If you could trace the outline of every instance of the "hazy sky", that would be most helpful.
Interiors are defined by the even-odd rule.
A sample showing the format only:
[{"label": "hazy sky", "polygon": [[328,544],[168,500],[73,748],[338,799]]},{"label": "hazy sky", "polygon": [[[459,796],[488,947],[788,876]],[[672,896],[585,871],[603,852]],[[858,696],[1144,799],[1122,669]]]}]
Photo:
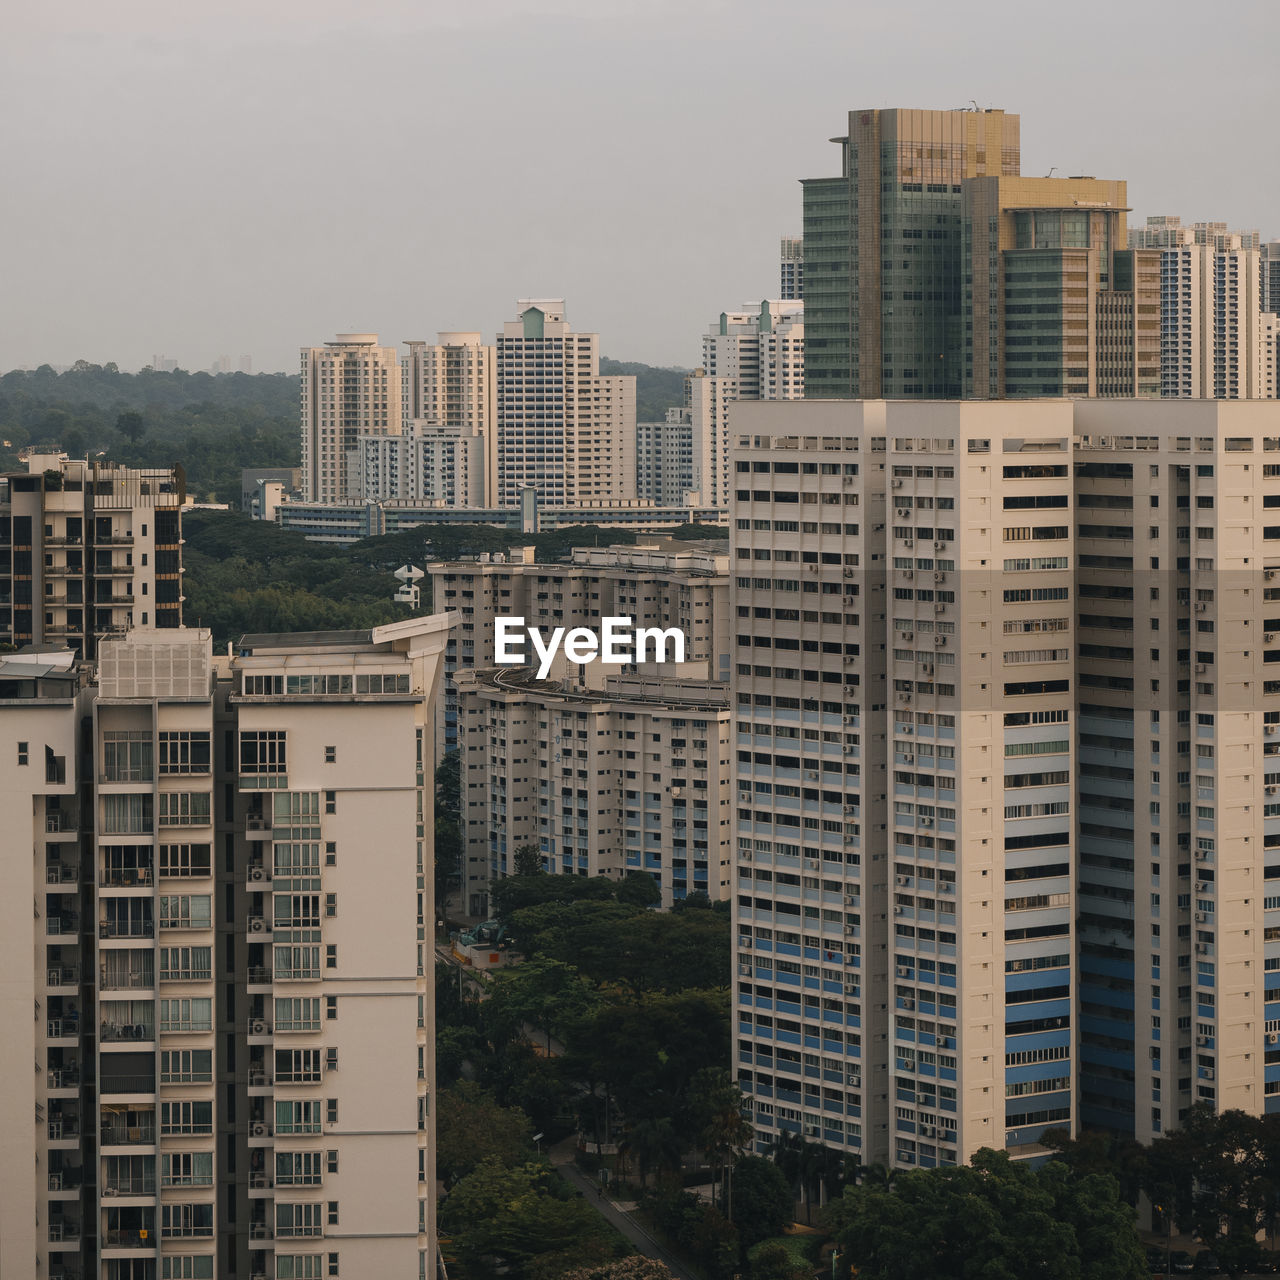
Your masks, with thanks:
[{"label": "hazy sky", "polygon": [[387,342],[433,337],[438,329],[478,329],[491,337],[522,296],[564,296],[574,327],[599,331],[604,354],[659,363],[696,364],[701,330],[724,308],[777,292],[777,239],[801,231],[800,177],[834,174],[849,108],[998,106],[1021,114],[1023,172],[1127,178],[1134,219],[1162,211],[1261,228],[1264,239],[1280,238],[1280,159],[1276,147],[1278,0],[1239,0],[1225,11],[1199,0],[1078,0],[1063,8],[1036,1],[734,0],[208,0],[62,0],[9,6],[0,47],[0,369],[83,358],[137,369],[160,352],[193,369],[248,352],[259,369],[296,369],[298,348],[345,330],[377,330]]}]

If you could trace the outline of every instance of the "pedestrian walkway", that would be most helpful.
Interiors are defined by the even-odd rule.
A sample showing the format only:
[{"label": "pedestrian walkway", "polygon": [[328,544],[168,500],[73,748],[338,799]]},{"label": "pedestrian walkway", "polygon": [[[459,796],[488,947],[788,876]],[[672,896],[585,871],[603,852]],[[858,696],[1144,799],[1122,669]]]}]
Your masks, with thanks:
[{"label": "pedestrian walkway", "polygon": [[573,1164],[574,1146],[570,1138],[551,1150],[550,1156],[557,1173],[570,1185],[581,1192],[584,1198],[595,1207],[601,1216],[625,1236],[642,1255],[664,1263],[677,1280],[697,1280],[696,1276],[666,1249],[627,1211],[606,1198],[599,1187]]}]

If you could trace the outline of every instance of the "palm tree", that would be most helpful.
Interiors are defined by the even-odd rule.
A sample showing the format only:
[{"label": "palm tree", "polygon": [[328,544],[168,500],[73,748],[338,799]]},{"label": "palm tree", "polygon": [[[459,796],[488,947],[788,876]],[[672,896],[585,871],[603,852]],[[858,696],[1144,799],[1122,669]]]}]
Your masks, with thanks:
[{"label": "palm tree", "polygon": [[619,1152],[635,1159],[640,1178],[641,1190],[645,1188],[649,1171],[656,1170],[659,1174],[679,1168],[681,1153],[681,1144],[671,1120],[665,1117],[645,1117],[629,1125]]}]

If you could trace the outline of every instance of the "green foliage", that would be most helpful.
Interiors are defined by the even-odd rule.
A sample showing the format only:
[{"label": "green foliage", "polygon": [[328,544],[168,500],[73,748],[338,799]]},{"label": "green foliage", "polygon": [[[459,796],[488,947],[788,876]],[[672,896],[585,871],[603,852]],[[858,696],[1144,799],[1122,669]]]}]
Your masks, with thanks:
[{"label": "green foliage", "polygon": [[1141,1280],[1147,1270],[1130,1209],[1120,1199],[1115,1179],[1097,1174],[1077,1176],[1061,1161],[1036,1169],[1010,1160],[1007,1153],[984,1150],[976,1153],[971,1166],[899,1173],[891,1185],[846,1186],[841,1197],[826,1208],[825,1222],[863,1280],[1022,1280],[1030,1275],[1052,1280]]},{"label": "green foliage", "polygon": [[1251,1116],[1237,1109],[1216,1115],[1208,1104],[1198,1104],[1189,1110],[1181,1128],[1158,1139],[1147,1149],[1144,1188],[1164,1216],[1172,1216],[1182,1230],[1191,1232],[1213,1252],[1229,1275],[1240,1275],[1259,1257],[1256,1235],[1261,1229],[1273,1230],[1280,1210],[1280,1115]]},{"label": "green foliage", "polygon": [[185,469],[190,491],[199,498],[239,503],[242,468],[299,465],[299,382],[297,376],[157,372],[148,368],[137,374],[121,373],[114,364],[100,366],[80,361],[60,376],[46,365],[34,371],[12,371],[0,378],[0,437],[49,449],[60,448],[74,456],[103,453],[113,461],[135,467],[167,466],[179,461]]},{"label": "green foliage", "polygon": [[440,1228],[452,1237],[453,1248],[465,1274],[477,1279],[505,1273],[519,1280],[548,1280],[576,1267],[598,1267],[621,1253],[627,1247],[590,1205],[567,1189],[567,1185],[544,1164],[528,1163],[509,1167],[493,1157],[481,1162],[449,1192],[440,1209]]},{"label": "green foliage", "polygon": [[736,1271],[739,1252],[737,1231],[718,1209],[699,1200],[690,1193],[666,1187],[656,1194],[644,1198],[643,1203],[646,1211],[660,1231],[682,1252],[698,1265],[710,1280],[725,1280]]},{"label": "green foliage", "polygon": [[661,891],[658,884],[652,876],[645,872],[633,870],[628,872],[622,883],[618,885],[616,896],[618,902],[643,908],[660,906],[661,900]]},{"label": "green foliage", "polygon": [[513,857],[514,874],[518,876],[531,876],[541,874],[543,870],[541,856],[537,846],[532,844],[525,844],[515,849]]},{"label": "green foliage", "polygon": [[184,516],[184,621],[211,628],[216,649],[248,632],[275,632],[369,628],[406,617],[405,607],[393,604],[391,598],[398,584],[390,573],[374,572],[349,549],[308,542],[303,536],[234,512],[199,511]]},{"label": "green foliage", "polygon": [[464,1178],[484,1162],[495,1162],[507,1167],[517,1165],[532,1153],[532,1130],[527,1117],[517,1110],[500,1106],[492,1096],[474,1083],[461,1081],[440,1095],[437,1116],[437,1175],[447,1185]]},{"label": "green foliage", "polygon": [[576,1269],[565,1273],[559,1280],[672,1280],[671,1273],[667,1267],[659,1261],[638,1255],[633,1256],[603,1265]]},{"label": "green foliage", "polygon": [[684,405],[684,382],[689,370],[669,367],[657,367],[637,362],[625,362],[602,357],[599,365],[602,376],[629,375],[636,377],[637,422],[665,422],[667,408]]},{"label": "green foliage", "polygon": [[760,1241],[780,1234],[792,1218],[795,1203],[786,1177],[774,1162],[758,1156],[743,1156],[735,1163],[733,1175],[731,1215],[745,1247],[749,1249]]},{"label": "green foliage", "polygon": [[749,1255],[749,1280],[809,1280],[813,1273],[813,1264],[802,1256],[798,1256],[783,1240],[769,1240],[757,1245]]},{"label": "green foliage", "polygon": [[587,878],[564,875],[514,875],[505,877],[493,884],[490,890],[490,898],[495,916],[513,926],[515,913],[526,907],[552,902],[566,903],[584,899],[604,900],[613,898],[614,888],[608,880],[601,878]]},{"label": "green foliage", "polygon": [[438,911],[442,910],[445,897],[449,887],[457,882],[460,875],[463,844],[460,820],[460,752],[456,749],[445,754],[436,770],[435,779],[434,831],[435,895]]}]

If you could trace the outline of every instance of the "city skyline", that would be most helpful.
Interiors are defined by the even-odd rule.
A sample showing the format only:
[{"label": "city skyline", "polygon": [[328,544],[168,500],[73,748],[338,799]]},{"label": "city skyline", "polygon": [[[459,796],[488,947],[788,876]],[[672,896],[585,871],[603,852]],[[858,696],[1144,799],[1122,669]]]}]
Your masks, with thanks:
[{"label": "city skyline", "polygon": [[[922,13],[914,25],[816,3],[778,27],[764,6],[694,6],[532,6],[501,0],[460,16],[384,2],[354,31],[338,6],[281,5],[266,16],[234,1],[210,13],[180,13],[135,0],[102,19],[86,4],[19,16],[2,58],[15,99],[11,170],[20,199],[6,206],[8,307],[0,332],[0,368],[86,360],[141,368],[157,350],[196,370],[220,352],[253,352],[255,369],[291,370],[297,333],[366,330],[413,335],[450,327],[497,332],[512,296],[572,296],[579,325],[610,336],[606,355],[664,365],[692,363],[681,329],[668,316],[713,314],[727,298],[774,295],[778,237],[800,233],[800,177],[830,171],[830,143],[851,106],[1003,107],[1026,121],[1025,175],[1088,173],[1127,180],[1135,225],[1151,213],[1223,218],[1276,239],[1279,178],[1252,162],[1269,98],[1265,54],[1277,17],[1264,3],[1247,3],[1238,21],[1255,36],[1242,44],[1230,74],[1208,71],[1198,54],[1209,18],[1185,4],[1165,10],[1157,45],[1142,14],[1107,9],[1108,41],[1100,47],[1087,24],[1053,33],[1059,67],[1091,70],[1088,100],[1063,103],[1063,75],[1045,74],[1038,26],[1002,23],[1000,7],[988,3],[962,31]],[[747,129],[738,128],[742,84],[804,66],[806,73]],[[509,126],[530,100],[577,126],[571,149],[537,146],[542,129]],[[463,109],[466,130],[433,125],[432,166],[405,166],[406,120],[439,121]],[[317,201],[327,182],[317,160],[336,145],[360,155],[365,179]],[[331,244],[355,226],[372,232],[349,245],[334,276]],[[725,52],[717,63],[702,58],[709,38]]]}]

